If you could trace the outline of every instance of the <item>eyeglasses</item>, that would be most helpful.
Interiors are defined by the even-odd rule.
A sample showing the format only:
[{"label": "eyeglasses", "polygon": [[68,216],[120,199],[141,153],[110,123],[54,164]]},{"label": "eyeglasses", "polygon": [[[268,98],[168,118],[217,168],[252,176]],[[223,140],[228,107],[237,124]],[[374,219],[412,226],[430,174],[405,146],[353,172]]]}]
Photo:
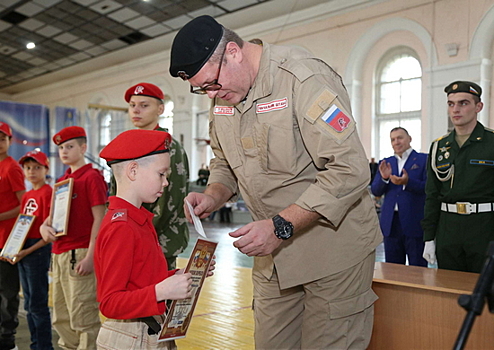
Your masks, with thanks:
[{"label": "eyeglasses", "polygon": [[190,86],[190,92],[194,94],[204,95],[212,91],[217,91],[221,89],[222,88],[222,84],[218,83],[218,79],[220,74],[223,60],[226,50],[226,46],[225,49],[222,54],[220,61],[218,70],[216,78],[210,83],[202,87],[196,87]]}]

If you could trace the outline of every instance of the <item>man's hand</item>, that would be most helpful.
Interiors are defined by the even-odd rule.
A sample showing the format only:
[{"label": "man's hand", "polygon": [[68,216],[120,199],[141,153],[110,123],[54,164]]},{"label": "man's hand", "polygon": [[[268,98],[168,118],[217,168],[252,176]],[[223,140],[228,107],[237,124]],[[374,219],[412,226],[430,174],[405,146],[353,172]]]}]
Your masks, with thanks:
[{"label": "man's hand", "polygon": [[40,227],[40,232],[42,237],[45,242],[49,242],[49,243],[53,242],[57,240],[57,237],[55,236],[56,232],[55,231],[51,225],[51,220],[48,216]]},{"label": "man's hand", "polygon": [[391,175],[390,178],[391,182],[396,185],[407,185],[409,178],[407,171],[403,168],[402,171],[402,176]]},{"label": "man's hand", "polygon": [[75,272],[81,276],[85,276],[88,275],[94,271],[94,269],[93,258],[91,257],[86,256],[86,257],[77,263],[75,267]]},{"label": "man's hand", "polygon": [[156,296],[157,301],[168,300],[177,300],[189,298],[192,296],[192,277],[191,273],[184,273],[184,269],[181,269],[174,275],[167,278],[162,281],[155,286],[155,290]]},{"label": "man's hand", "polygon": [[[214,198],[206,194],[200,193],[192,192],[187,195],[185,199],[189,202],[194,209],[195,215],[202,219],[208,217],[214,210],[215,202]],[[191,217],[187,203],[184,203],[184,208],[186,217],[190,224],[192,222],[192,217]]]},{"label": "man's hand", "polygon": [[274,233],[274,225],[271,219],[265,220],[252,222],[229,234],[232,237],[237,238],[242,237],[232,244],[241,252],[249,256],[264,256],[270,254],[281,244],[282,240],[276,237]]},{"label": "man's hand", "polygon": [[436,250],[435,246],[435,242],[433,240],[431,241],[426,241],[425,243],[423,255],[423,258],[429,262],[427,263],[434,264],[436,263],[436,257],[435,250]]},{"label": "man's hand", "polygon": [[382,160],[380,164],[379,165],[379,171],[381,175],[381,178],[385,180],[389,180],[390,176],[391,176],[392,170],[390,163],[386,162],[386,160]]}]

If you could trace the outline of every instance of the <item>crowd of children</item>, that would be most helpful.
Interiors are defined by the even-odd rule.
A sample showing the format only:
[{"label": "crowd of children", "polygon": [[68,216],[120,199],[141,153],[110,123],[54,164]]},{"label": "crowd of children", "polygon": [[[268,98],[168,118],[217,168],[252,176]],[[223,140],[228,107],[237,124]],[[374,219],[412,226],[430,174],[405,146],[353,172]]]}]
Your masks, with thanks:
[{"label": "crowd of children", "polygon": [[[148,319],[160,320],[157,316],[165,314],[166,300],[182,299],[190,296],[191,276],[182,270],[169,270],[152,223],[154,216],[143,207],[142,203],[152,203],[163,194],[163,188],[168,185],[167,177],[170,166],[170,147],[171,137],[167,132],[148,130],[130,130],[116,137],[100,154],[111,165],[118,186],[116,196],[109,199],[108,212],[105,216],[108,189],[102,174],[84,161],[87,147],[85,130],[77,126],[66,127],[53,136],[61,161],[69,168],[57,181],[73,179],[73,184],[67,231],[66,235],[58,236],[51,224],[50,210],[53,190],[45,181],[49,168],[49,159],[42,151],[27,152],[18,162],[7,154],[12,140],[12,130],[6,123],[0,122],[0,240],[0,249],[4,246],[20,213],[36,216],[22,248],[13,258],[0,260],[1,335],[0,350],[16,349],[15,335],[18,324],[19,293],[21,284],[31,339],[31,349],[53,350],[51,327],[59,334],[58,346],[63,349],[174,349],[174,342],[157,342],[158,335],[148,330]],[[51,260],[53,308],[51,318],[48,306],[48,275]],[[24,179],[31,183],[33,189],[25,193]],[[101,328],[99,310],[107,318]],[[128,339],[120,336],[122,331],[133,333]],[[212,275],[213,263],[207,275]]]}]

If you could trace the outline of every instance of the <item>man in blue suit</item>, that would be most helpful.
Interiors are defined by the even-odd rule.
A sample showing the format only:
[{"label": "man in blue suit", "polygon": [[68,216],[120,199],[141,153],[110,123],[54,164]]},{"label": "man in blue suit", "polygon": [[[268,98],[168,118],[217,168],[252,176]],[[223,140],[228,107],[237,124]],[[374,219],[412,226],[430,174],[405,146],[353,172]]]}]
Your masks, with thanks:
[{"label": "man in blue suit", "polygon": [[386,262],[404,264],[408,255],[409,265],[422,266],[427,266],[427,262],[422,256],[424,248],[423,233],[420,223],[424,216],[426,172],[427,162],[427,154],[415,152],[410,145],[412,139],[405,128],[397,127],[390,131],[391,142],[395,155],[382,160],[379,165],[379,170],[376,174],[371,186],[372,193],[376,196],[384,196],[384,202],[381,209],[380,225],[384,236],[385,258]]}]

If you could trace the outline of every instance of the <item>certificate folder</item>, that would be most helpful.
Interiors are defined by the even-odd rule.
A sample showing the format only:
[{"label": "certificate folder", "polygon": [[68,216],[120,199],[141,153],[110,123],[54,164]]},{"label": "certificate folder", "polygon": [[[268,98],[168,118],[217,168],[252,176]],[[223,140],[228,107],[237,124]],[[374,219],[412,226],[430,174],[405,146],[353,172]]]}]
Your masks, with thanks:
[{"label": "certificate folder", "polygon": [[201,289],[205,279],[218,242],[214,242],[199,238],[196,243],[189,259],[185,272],[190,272],[192,275],[192,297],[187,299],[178,300],[174,300],[171,304],[165,316],[165,320],[160,333],[158,341],[167,341],[185,337],[191,321],[199,296]]}]

